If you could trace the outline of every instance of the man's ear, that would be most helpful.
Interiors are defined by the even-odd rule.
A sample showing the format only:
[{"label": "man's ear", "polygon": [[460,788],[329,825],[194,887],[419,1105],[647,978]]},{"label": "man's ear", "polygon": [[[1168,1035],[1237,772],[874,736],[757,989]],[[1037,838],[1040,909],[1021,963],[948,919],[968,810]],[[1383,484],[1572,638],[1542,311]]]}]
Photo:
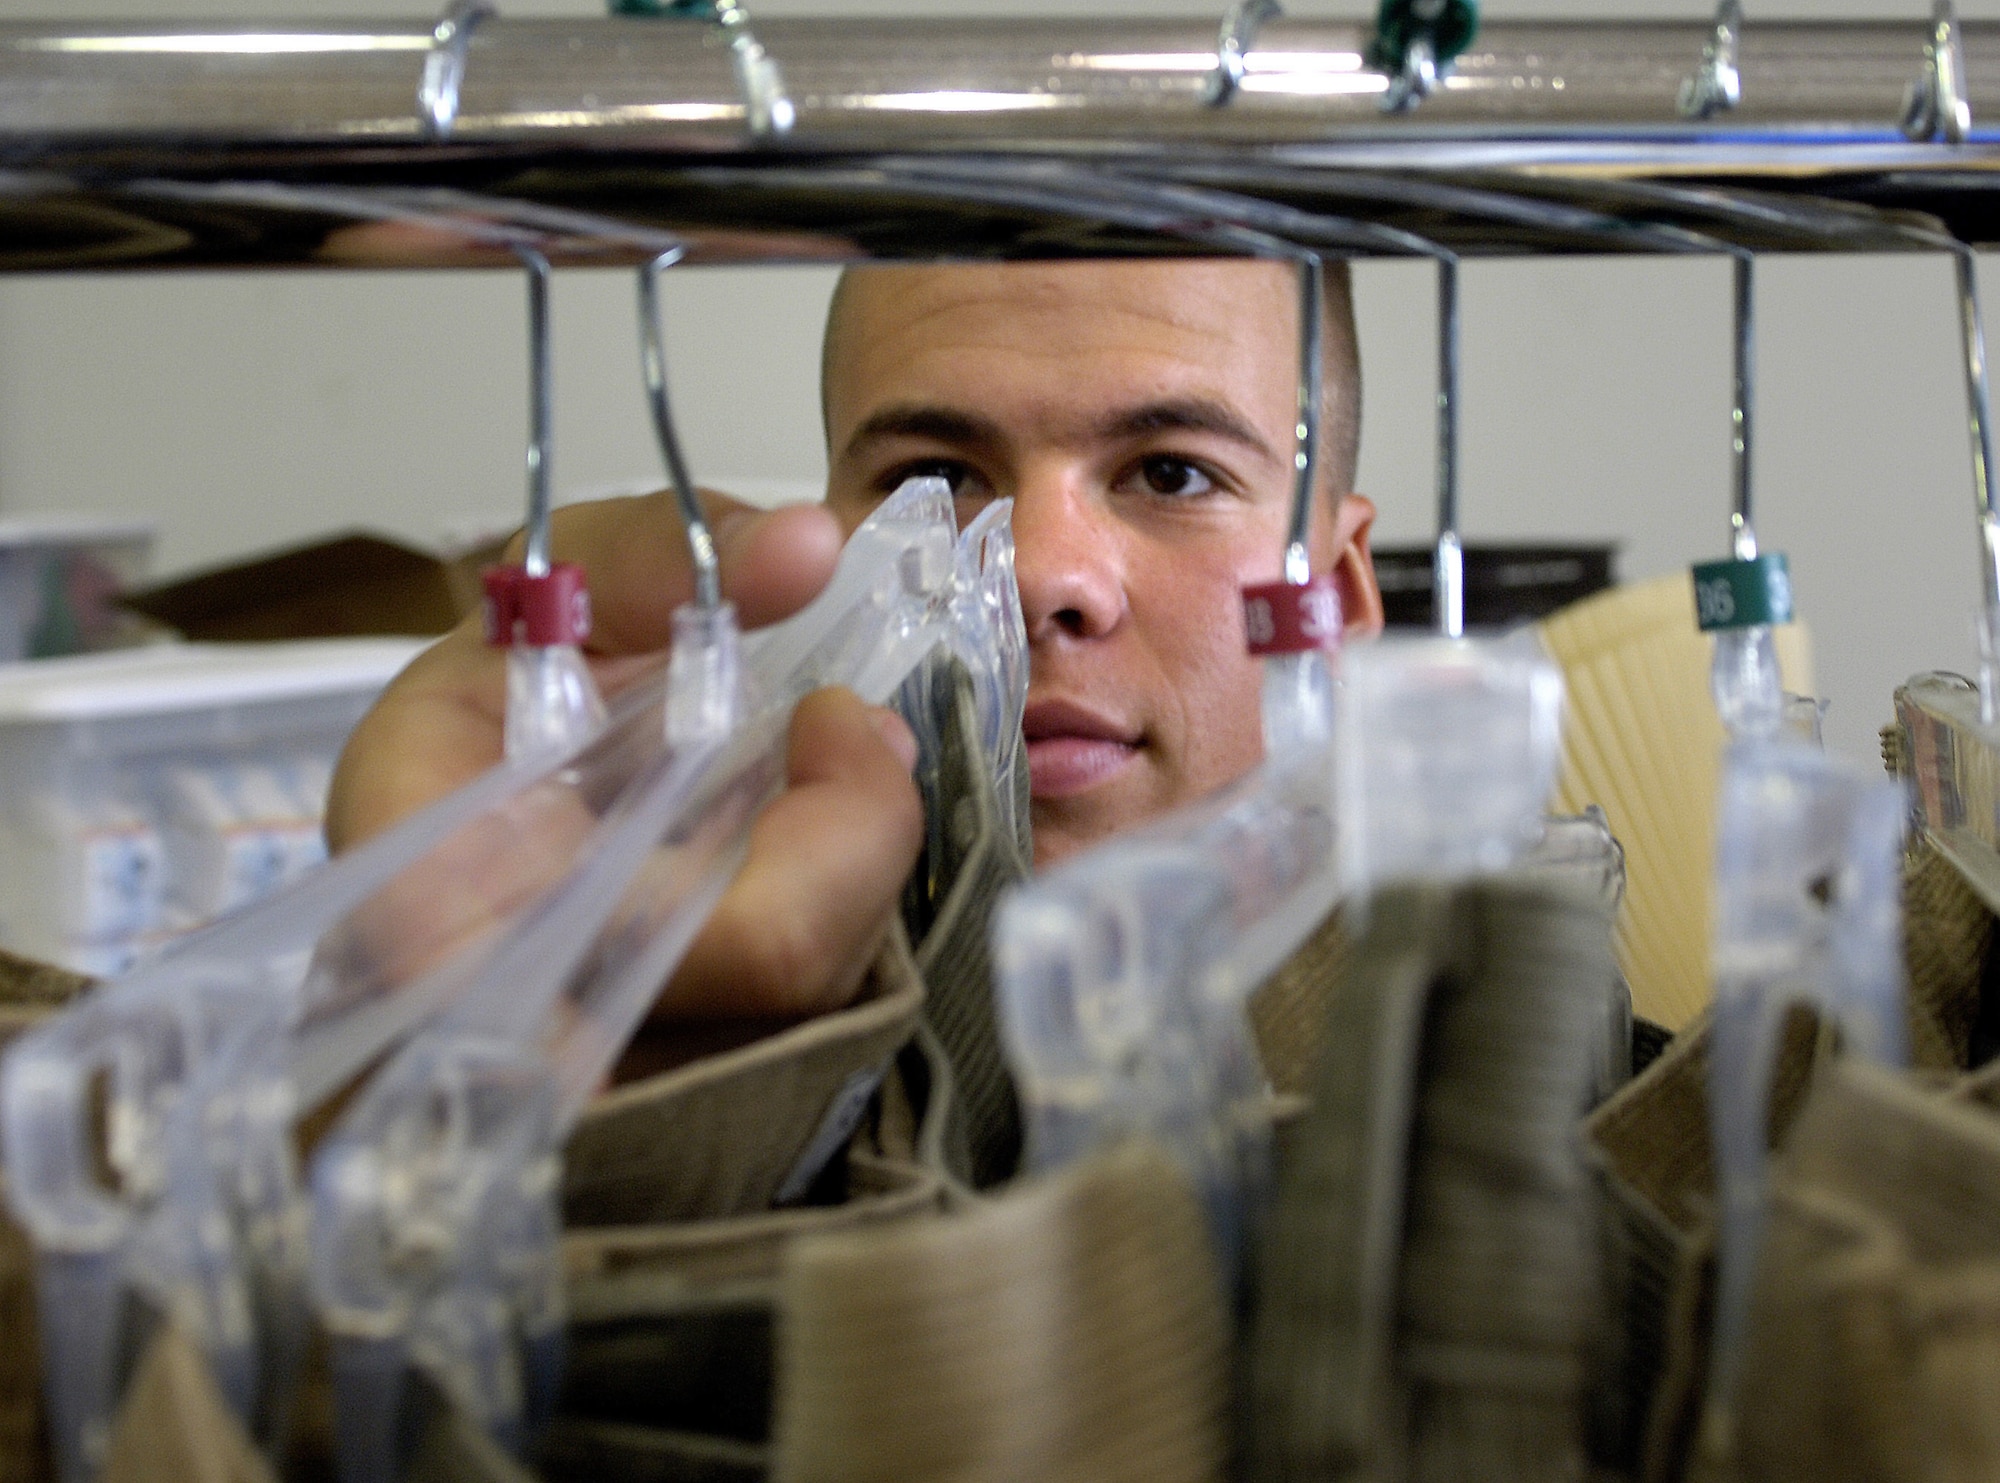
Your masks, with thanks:
[{"label": "man's ear", "polygon": [[1331,570],[1340,601],[1346,640],[1379,635],[1384,625],[1384,610],[1369,543],[1377,508],[1363,495],[1349,493],[1342,498],[1336,513],[1334,528],[1335,557]]}]

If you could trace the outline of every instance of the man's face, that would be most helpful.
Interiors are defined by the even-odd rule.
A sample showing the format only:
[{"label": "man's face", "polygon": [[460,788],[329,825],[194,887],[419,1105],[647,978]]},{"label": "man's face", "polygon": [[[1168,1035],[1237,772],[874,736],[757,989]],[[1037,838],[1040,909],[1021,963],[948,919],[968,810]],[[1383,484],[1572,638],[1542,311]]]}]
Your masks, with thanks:
[{"label": "man's face", "polygon": [[[1279,577],[1292,488],[1298,330],[1295,271],[1281,264],[1215,260],[881,269],[850,277],[829,349],[825,387],[831,466],[828,502],[850,529],[906,478],[935,472],[954,482],[962,523],[990,498],[1012,497],[1017,572],[1030,648],[1030,685],[1025,722],[1037,863],[1044,864],[1215,790],[1261,760],[1260,665],[1246,653],[1240,588]],[[1379,628],[1380,609],[1366,555],[1367,501],[1315,500],[1313,570],[1335,569],[1350,630]]]}]

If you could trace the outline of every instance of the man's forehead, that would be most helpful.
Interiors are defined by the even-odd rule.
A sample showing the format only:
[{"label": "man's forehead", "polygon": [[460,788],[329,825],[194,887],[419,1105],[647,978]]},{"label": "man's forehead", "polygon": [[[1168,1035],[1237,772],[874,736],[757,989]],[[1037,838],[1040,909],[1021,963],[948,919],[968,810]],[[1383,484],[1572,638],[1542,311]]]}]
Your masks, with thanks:
[{"label": "man's forehead", "polygon": [[1058,317],[1078,335],[1136,330],[1207,336],[1276,330],[1283,334],[1296,314],[1292,270],[1282,263],[1239,259],[1177,259],[957,265],[871,266],[849,270],[835,303],[830,332],[837,341],[851,335],[859,342],[940,332],[947,321],[972,331],[982,320],[1004,322],[1022,317]]},{"label": "man's forehead", "polygon": [[851,269],[839,289],[828,325],[824,382],[829,437],[842,447],[859,423],[887,405],[937,400],[1000,417],[1004,407],[1048,436],[1078,436],[1105,418],[1159,398],[1205,398],[1237,407],[1243,421],[1290,419],[1298,314],[1293,270],[1277,263],[1212,257],[1205,259]]}]

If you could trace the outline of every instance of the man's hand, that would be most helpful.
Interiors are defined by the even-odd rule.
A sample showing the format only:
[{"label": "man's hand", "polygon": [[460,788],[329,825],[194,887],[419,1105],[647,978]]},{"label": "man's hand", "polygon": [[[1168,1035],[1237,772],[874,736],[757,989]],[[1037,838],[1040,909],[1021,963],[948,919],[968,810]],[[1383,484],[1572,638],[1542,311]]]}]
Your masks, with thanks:
[{"label": "man's hand", "polygon": [[[886,928],[922,840],[921,806],[910,778],[915,743],[899,718],[832,690],[809,698],[794,717],[788,754],[787,788],[754,826],[747,861],[659,1003],[662,1017],[790,1016],[832,1008],[852,997]],[[332,849],[348,849],[464,783],[501,759],[505,708],[505,654],[485,645],[475,617],[413,661],[356,728],[337,768],[326,816]],[[678,514],[663,494],[570,507],[557,513],[553,530],[555,557],[584,565],[596,615],[588,657],[607,696],[655,665],[670,641],[672,611],[693,594],[692,570]],[[747,629],[790,616],[822,588],[833,569],[843,537],[833,517],[817,506],[761,512],[716,495],[704,497],[721,560],[723,589]]]}]

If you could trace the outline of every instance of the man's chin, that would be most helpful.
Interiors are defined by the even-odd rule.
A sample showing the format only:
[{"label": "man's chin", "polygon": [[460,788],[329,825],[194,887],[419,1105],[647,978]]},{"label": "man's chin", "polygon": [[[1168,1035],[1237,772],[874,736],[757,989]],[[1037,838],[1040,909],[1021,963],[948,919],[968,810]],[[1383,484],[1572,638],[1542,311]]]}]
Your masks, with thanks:
[{"label": "man's chin", "polygon": [[1090,797],[1033,798],[1031,805],[1035,870],[1042,870],[1149,821],[1159,813],[1159,806],[1125,796],[1132,790],[1105,787]]}]

